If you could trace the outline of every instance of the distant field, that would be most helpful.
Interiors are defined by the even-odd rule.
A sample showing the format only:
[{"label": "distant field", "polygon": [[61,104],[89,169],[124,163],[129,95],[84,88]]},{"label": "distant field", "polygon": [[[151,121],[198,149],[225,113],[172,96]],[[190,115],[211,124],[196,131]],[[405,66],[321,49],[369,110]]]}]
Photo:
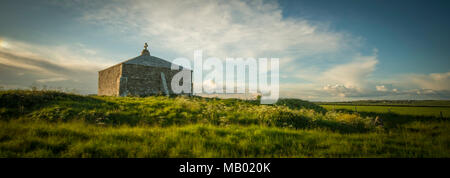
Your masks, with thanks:
[{"label": "distant field", "polygon": [[353,111],[364,112],[386,113],[390,112],[402,115],[425,116],[431,116],[440,117],[440,113],[442,112],[443,117],[449,118],[450,116],[450,107],[427,107],[405,106],[364,106],[346,105],[320,105],[330,111],[335,110],[341,110],[341,109]]},{"label": "distant field", "polygon": [[450,101],[448,100],[360,100],[362,101],[357,101],[337,102],[315,102],[315,104],[322,105],[350,105],[369,106],[404,106],[409,107],[413,106],[420,107],[450,107]]}]

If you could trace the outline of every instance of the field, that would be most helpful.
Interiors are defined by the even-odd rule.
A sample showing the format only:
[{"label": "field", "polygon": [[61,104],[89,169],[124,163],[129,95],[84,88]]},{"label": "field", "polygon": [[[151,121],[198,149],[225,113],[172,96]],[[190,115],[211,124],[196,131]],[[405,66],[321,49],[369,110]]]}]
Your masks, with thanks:
[{"label": "field", "polygon": [[337,110],[359,112],[365,112],[384,113],[388,113],[390,112],[401,115],[424,116],[428,116],[441,117],[441,113],[442,113],[442,117],[450,117],[450,107],[437,107],[423,106],[419,107],[415,106],[366,106],[356,105],[358,106],[352,105],[319,105],[329,110]]},{"label": "field", "polygon": [[[450,123],[446,114],[443,118],[432,115],[402,115],[398,113],[336,111],[328,110],[309,102],[293,99],[284,99],[275,105],[259,105],[257,101],[245,101],[234,99],[211,99],[196,97],[176,97],[154,96],[142,98],[136,97],[113,97],[83,96],[50,91],[0,90],[0,157],[182,157],[395,157],[450,157]],[[377,116],[383,119],[383,125],[374,125],[374,120]]]}]

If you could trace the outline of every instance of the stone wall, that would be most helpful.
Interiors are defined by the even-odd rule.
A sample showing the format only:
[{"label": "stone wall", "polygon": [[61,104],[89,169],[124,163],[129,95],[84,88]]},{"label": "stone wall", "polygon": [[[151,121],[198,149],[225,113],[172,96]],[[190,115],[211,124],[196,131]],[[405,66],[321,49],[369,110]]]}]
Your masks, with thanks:
[{"label": "stone wall", "polygon": [[[135,64],[122,64],[122,74],[120,80],[119,95],[122,96],[134,95],[135,96],[142,96],[160,94],[166,94],[165,91],[161,75],[161,73],[164,73],[165,80],[169,94],[173,94],[171,85],[172,77],[180,71],[178,70],[172,70],[168,68],[156,67],[147,66]],[[189,82],[192,87],[192,80]]]},{"label": "stone wall", "polygon": [[101,95],[110,96],[118,96],[119,94],[119,87],[120,83],[119,82],[122,71],[122,64],[117,64],[119,65],[116,65],[101,71],[99,71],[98,76],[98,95],[103,96]]}]

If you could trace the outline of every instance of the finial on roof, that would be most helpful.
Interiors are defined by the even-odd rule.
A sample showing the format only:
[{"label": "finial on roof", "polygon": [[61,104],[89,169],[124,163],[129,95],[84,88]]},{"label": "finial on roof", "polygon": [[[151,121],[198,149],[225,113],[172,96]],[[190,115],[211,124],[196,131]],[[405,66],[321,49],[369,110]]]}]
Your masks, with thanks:
[{"label": "finial on roof", "polygon": [[150,53],[147,48],[148,48],[148,44],[146,43],[145,42],[144,49],[141,53],[141,55],[145,55],[150,56]]}]

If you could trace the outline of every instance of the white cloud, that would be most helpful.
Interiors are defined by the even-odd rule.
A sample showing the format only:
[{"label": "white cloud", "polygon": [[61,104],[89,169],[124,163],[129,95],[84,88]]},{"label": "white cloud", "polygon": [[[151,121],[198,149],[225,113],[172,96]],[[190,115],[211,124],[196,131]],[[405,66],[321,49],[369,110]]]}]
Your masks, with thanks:
[{"label": "white cloud", "polygon": [[447,73],[432,73],[427,75],[425,74],[414,74],[406,75],[402,76],[400,80],[399,81],[400,84],[406,86],[404,87],[419,88],[423,89],[440,90],[450,90],[450,72],[445,72]]},{"label": "white cloud", "polygon": [[353,88],[349,88],[343,85],[339,85],[338,84],[334,85],[327,85],[323,87],[323,90],[335,96],[342,97],[350,96],[357,93],[358,92],[357,90]]},{"label": "white cloud", "polygon": [[[377,50],[374,50],[374,55],[364,56],[359,54],[355,55],[348,63],[334,65],[327,69],[323,70],[311,68],[303,71],[305,72],[293,76],[308,82],[308,84],[284,84],[281,86],[284,97],[297,97],[329,100],[333,98],[341,99],[345,99],[349,97],[356,97],[372,95],[371,92],[375,87],[370,79],[371,76],[375,70],[378,62],[377,55]],[[346,59],[341,61],[347,61]],[[295,94],[296,91],[299,94]]]},{"label": "white cloud", "polygon": [[395,75],[388,78],[376,78],[372,77],[376,70],[376,66],[379,60],[374,50],[375,54],[370,56],[363,56],[359,55],[355,56],[351,62],[343,64],[339,64],[323,71],[319,70],[308,70],[309,74],[304,73],[297,76],[304,80],[308,80],[308,84],[301,84],[297,83],[293,84],[281,84],[282,97],[297,97],[306,99],[328,101],[367,99],[450,99],[450,72],[442,73],[421,74]]},{"label": "white cloud", "polygon": [[381,91],[384,92],[389,90],[383,85],[378,85],[380,86],[376,86],[376,89],[377,91]]},{"label": "white cloud", "polygon": [[40,60],[47,61],[66,67],[73,68],[77,68],[81,70],[88,70],[106,67],[112,65],[114,64],[100,55],[97,55],[97,50],[89,48],[79,43],[75,44],[67,43],[63,45],[53,45],[53,46],[38,44],[28,43],[12,39],[4,38],[0,37],[3,43],[8,43],[8,48],[0,48],[0,52],[13,54],[18,56],[32,58]]},{"label": "white cloud", "polygon": [[321,79],[323,82],[336,84],[344,86],[346,88],[352,88],[358,90],[362,90],[367,88],[366,85],[368,84],[367,80],[372,73],[375,69],[378,60],[376,55],[372,56],[362,56],[358,55],[352,62],[345,64],[337,65],[326,71],[322,74]]},{"label": "white cloud", "polygon": [[55,77],[57,78],[52,78],[42,79],[36,80],[37,82],[42,83],[55,82],[68,80],[68,79],[61,77]]},{"label": "white cloud", "polygon": [[137,0],[130,2],[123,2],[109,3],[99,8],[85,9],[82,20],[99,24],[105,24],[113,28],[145,38],[150,40],[150,46],[155,45],[184,56],[191,56],[195,49],[203,49],[207,54],[222,58],[227,57],[280,57],[282,63],[307,56],[336,51],[346,46],[346,40],[343,34],[338,33],[328,30],[325,24],[314,24],[309,21],[302,19],[283,18],[281,9],[276,2],[256,1],[203,1],[199,0],[189,1],[145,1]]},{"label": "white cloud", "polygon": [[8,48],[0,48],[0,85],[18,88],[27,88],[33,85],[46,85],[50,87],[57,87],[77,89],[80,93],[95,93],[97,88],[97,71],[107,66],[113,64],[93,53],[93,50],[79,44],[59,46],[49,46],[27,43],[11,39],[1,38],[1,44],[8,43]]},{"label": "white cloud", "polygon": [[7,41],[0,39],[0,48],[6,48],[4,49],[9,48],[9,43]]}]

